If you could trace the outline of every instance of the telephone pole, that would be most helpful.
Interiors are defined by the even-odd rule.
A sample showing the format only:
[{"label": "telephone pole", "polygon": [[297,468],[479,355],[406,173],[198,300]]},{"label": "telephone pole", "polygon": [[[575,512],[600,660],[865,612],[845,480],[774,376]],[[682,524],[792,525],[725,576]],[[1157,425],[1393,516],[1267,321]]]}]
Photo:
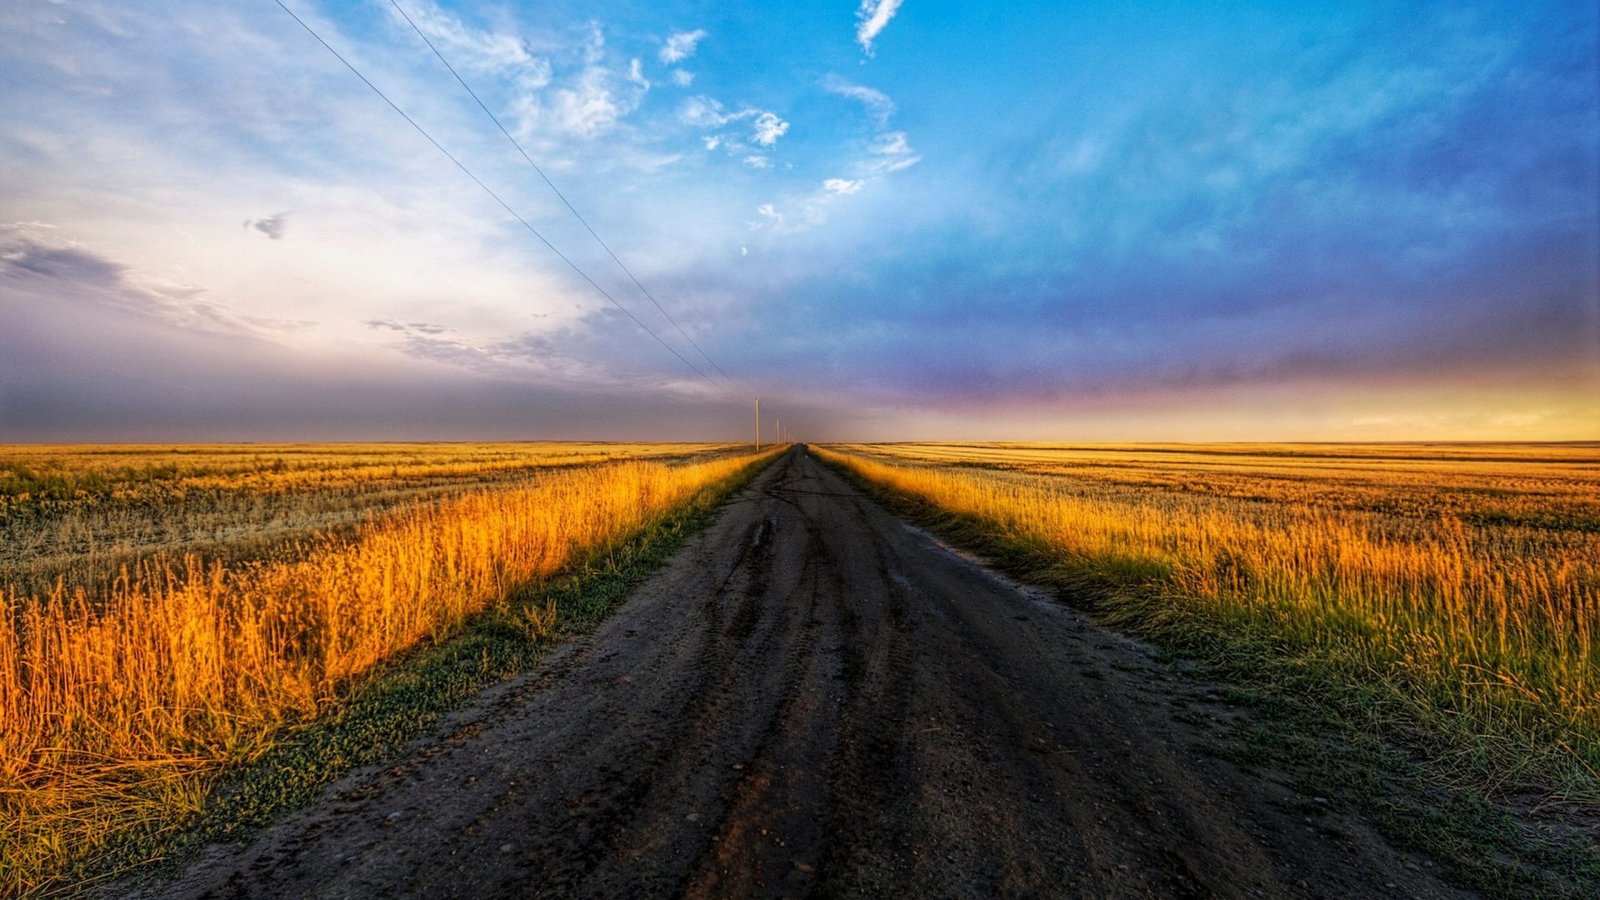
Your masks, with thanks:
[{"label": "telephone pole", "polygon": [[761,446],[760,433],[760,416],[759,397],[755,398],[755,450],[759,451]]}]

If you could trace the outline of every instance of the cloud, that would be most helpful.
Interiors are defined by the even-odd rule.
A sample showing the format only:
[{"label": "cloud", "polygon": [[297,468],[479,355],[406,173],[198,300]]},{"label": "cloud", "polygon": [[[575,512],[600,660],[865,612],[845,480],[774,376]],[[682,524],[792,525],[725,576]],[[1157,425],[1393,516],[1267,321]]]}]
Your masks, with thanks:
[{"label": "cloud", "polygon": [[887,174],[904,170],[919,163],[922,157],[910,146],[906,133],[899,131],[881,133],[869,149],[878,159],[867,167],[874,171]]},{"label": "cloud", "polygon": [[689,58],[695,53],[698,43],[707,36],[707,31],[698,29],[693,31],[675,33],[669,36],[664,43],[659,53],[660,60],[664,63],[675,63]]},{"label": "cloud", "polygon": [[757,135],[766,130],[775,130],[774,141],[788,129],[788,124],[772,112],[752,107],[745,107],[731,112],[719,101],[703,94],[687,99],[680,110],[679,118],[686,123],[700,127],[720,127],[734,122],[755,118],[756,123]]},{"label": "cloud", "polygon": [[34,276],[101,287],[114,287],[121,283],[126,267],[101,256],[68,244],[51,245],[42,240],[36,226],[16,223],[0,227],[0,274],[15,277]]},{"label": "cloud", "polygon": [[770,169],[770,162],[769,158],[761,154],[749,154],[744,157],[743,162],[748,166],[754,169]]},{"label": "cloud", "polygon": [[689,87],[693,82],[696,75],[680,68],[672,70],[669,75],[669,79],[675,86],[682,87]]},{"label": "cloud", "polygon": [[[702,95],[689,98],[680,109],[679,119],[686,124],[705,129],[719,129],[736,122],[751,120],[750,141],[760,148],[771,148],[789,131],[790,123],[771,111],[750,107],[729,111],[716,99]],[[721,148],[731,155],[743,155],[744,162],[757,168],[766,168],[767,159],[764,153],[750,153],[750,147],[737,138],[724,134],[712,134],[701,137],[708,152]]]},{"label": "cloud", "polygon": [[371,329],[387,330],[404,333],[417,333],[431,335],[439,335],[449,330],[443,326],[424,322],[403,322],[395,320],[381,319],[370,319],[362,323]]},{"label": "cloud", "polygon": [[[473,28],[431,2],[421,3],[416,0],[407,0],[406,14],[419,30],[444,50],[453,60],[470,67],[482,70],[521,70],[536,74],[542,69],[547,80],[549,72],[548,64],[534,55],[523,38],[514,34]],[[391,5],[386,5],[391,18],[408,31],[410,27],[402,14]]]},{"label": "cloud", "polygon": [[824,224],[829,220],[831,207],[842,198],[859,193],[868,183],[917,165],[921,160],[905,132],[888,128],[896,106],[890,97],[877,89],[854,83],[835,75],[829,75],[822,80],[821,86],[830,93],[860,103],[871,118],[870,137],[863,143],[856,143],[857,155],[850,163],[851,177],[833,177],[825,179],[808,193],[791,195],[780,200],[788,215],[776,214],[777,205],[770,204],[775,214],[765,215],[752,225],[779,234],[795,234]]},{"label": "cloud", "polygon": [[883,92],[873,88],[853,83],[839,76],[830,74],[822,82],[823,88],[828,92],[855,100],[865,106],[880,128],[885,127],[896,110],[894,102]]},{"label": "cloud", "polygon": [[868,56],[873,56],[875,52],[873,43],[895,15],[903,0],[862,0],[856,14],[858,22],[856,32],[857,41]]},{"label": "cloud", "polygon": [[651,89],[651,83],[643,74],[641,59],[633,58],[630,62],[628,76],[630,82],[639,86],[646,90]]},{"label": "cloud", "polygon": [[271,240],[281,240],[284,236],[287,226],[287,212],[281,212],[268,217],[260,219],[245,220],[244,227],[248,229],[253,229],[265,235]]},{"label": "cloud", "polygon": [[779,138],[787,132],[790,126],[788,122],[782,119],[772,112],[762,112],[755,119],[752,135],[752,139],[758,144],[769,147],[775,144]]},{"label": "cloud", "polygon": [[[551,42],[547,57],[539,57],[521,78],[513,79],[514,92],[505,103],[518,123],[515,131],[520,139],[536,141],[545,157],[568,149],[562,138],[577,138],[585,142],[617,131],[623,120],[639,110],[652,86],[639,57],[623,57],[609,49],[603,25],[597,22],[588,22],[578,39],[567,38]],[[629,143],[619,147],[625,157],[637,147]]]},{"label": "cloud", "polygon": [[58,236],[55,229],[35,223],[0,224],[0,283],[22,293],[125,312],[190,331],[224,335],[251,336],[306,330],[317,325],[312,321],[238,315],[225,302],[209,299],[205,287],[178,282],[150,273],[137,271],[105,254],[87,248]]},{"label": "cloud", "polygon": [[685,123],[700,127],[719,127],[747,114],[753,115],[756,111],[750,110],[735,114],[725,114],[723,104],[713,98],[702,96],[691,97],[681,107],[679,117]]}]

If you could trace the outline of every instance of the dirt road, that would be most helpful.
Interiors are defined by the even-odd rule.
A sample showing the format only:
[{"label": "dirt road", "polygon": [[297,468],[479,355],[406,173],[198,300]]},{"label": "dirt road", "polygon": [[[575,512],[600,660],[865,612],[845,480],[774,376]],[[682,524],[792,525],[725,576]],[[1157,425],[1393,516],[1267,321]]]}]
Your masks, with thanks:
[{"label": "dirt road", "polygon": [[393,769],[348,779],[320,805],[291,817],[244,848],[216,848],[155,896],[257,897],[1048,896],[1458,896],[1423,859],[1398,852],[1337,803],[1299,795],[1268,773],[1246,773],[1215,755],[1225,739],[1217,720],[1241,714],[1144,648],[1029,590],[995,576],[885,512],[799,448],[771,466],[597,632],[554,650],[540,670],[494,690],[457,719],[452,735]]}]

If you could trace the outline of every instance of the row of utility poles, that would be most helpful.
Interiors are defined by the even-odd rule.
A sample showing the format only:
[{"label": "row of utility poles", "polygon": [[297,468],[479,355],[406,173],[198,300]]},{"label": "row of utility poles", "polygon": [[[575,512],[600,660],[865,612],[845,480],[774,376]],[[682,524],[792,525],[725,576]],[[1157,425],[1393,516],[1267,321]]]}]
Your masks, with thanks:
[{"label": "row of utility poles", "polygon": [[[761,431],[761,423],[760,400],[756,397],[755,402],[755,448],[758,452],[762,446]],[[785,443],[791,441],[791,434],[785,430],[781,422],[781,418],[774,418],[774,428],[777,443]]]}]

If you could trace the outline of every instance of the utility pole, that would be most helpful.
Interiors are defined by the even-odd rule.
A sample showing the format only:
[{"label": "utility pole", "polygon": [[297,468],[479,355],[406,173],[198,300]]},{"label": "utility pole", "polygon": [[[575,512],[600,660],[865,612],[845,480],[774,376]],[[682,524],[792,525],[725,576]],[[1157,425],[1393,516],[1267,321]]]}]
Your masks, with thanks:
[{"label": "utility pole", "polygon": [[781,418],[777,418],[775,421],[775,427],[776,439],[779,444],[783,443],[783,434],[781,422]]},{"label": "utility pole", "polygon": [[755,450],[759,452],[761,446],[760,433],[760,418],[759,397],[755,398]]}]

